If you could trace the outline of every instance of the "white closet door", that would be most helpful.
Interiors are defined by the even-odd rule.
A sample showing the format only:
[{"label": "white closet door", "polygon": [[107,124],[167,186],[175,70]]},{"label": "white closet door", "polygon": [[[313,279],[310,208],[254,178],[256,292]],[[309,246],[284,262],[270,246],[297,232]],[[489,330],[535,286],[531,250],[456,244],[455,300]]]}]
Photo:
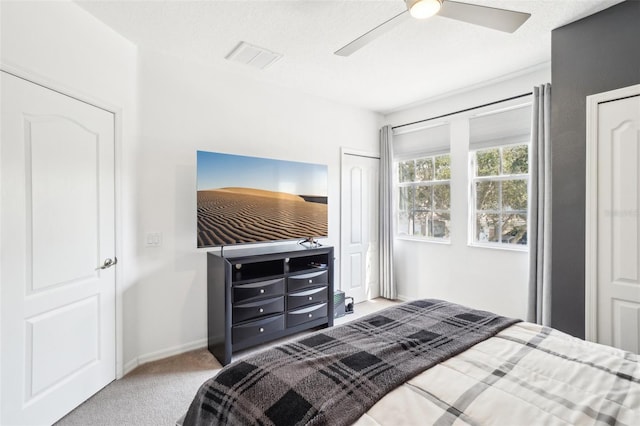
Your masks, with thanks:
[{"label": "white closet door", "polygon": [[358,155],[342,154],[341,182],[341,273],[341,289],[349,296],[353,297],[356,304],[379,296],[379,252],[378,223],[379,159]]},{"label": "white closet door", "polygon": [[115,259],[114,214],[114,117],[111,113],[6,73],[2,72],[2,111],[0,237],[1,257],[1,425],[51,424],[80,404],[115,378],[115,268],[100,269],[107,258]]},{"label": "white closet door", "polygon": [[640,353],[640,148],[640,95],[599,103],[597,113],[597,254],[597,341],[636,353]]}]

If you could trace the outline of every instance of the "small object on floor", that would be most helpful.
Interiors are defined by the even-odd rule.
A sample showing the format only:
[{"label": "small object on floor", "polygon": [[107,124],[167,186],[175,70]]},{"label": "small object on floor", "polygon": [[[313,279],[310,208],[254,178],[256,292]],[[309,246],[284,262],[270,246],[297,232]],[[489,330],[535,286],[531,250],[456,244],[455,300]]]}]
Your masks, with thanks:
[{"label": "small object on floor", "polygon": [[[346,303],[345,308],[345,313],[348,314],[353,314],[354,312],[354,301],[353,297],[345,297],[345,301]],[[346,300],[346,299],[350,299],[350,302],[346,302]]]}]

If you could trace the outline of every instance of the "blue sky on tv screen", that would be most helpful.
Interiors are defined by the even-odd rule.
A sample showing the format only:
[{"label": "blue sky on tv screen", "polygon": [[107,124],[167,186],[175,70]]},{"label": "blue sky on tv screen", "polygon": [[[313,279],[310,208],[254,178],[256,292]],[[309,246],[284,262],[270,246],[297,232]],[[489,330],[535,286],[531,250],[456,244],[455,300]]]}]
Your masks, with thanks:
[{"label": "blue sky on tv screen", "polygon": [[241,187],[283,192],[299,195],[327,196],[327,182],[328,169],[326,165],[226,154],[203,151],[197,151],[197,190],[202,190],[229,187]]}]

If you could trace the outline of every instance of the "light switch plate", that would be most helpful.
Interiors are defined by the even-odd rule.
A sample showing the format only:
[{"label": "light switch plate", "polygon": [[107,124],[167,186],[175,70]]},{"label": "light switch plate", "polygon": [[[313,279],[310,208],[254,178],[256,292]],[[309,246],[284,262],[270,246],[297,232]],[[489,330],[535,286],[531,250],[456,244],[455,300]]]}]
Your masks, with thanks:
[{"label": "light switch plate", "polygon": [[146,234],[145,245],[147,247],[160,247],[162,244],[162,233],[160,232],[150,232]]}]

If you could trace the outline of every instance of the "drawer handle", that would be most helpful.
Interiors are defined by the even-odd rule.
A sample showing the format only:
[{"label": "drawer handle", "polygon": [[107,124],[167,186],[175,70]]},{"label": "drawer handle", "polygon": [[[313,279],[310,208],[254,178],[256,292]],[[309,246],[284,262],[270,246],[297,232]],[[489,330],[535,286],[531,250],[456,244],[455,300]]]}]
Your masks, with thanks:
[{"label": "drawer handle", "polygon": [[309,301],[313,300],[313,298],[314,297],[310,296],[308,298]]},{"label": "drawer handle", "polygon": [[264,294],[265,292],[265,290],[264,289],[260,289],[260,294]]},{"label": "drawer handle", "polygon": [[308,315],[309,319],[310,318],[313,316],[310,312]]},{"label": "drawer handle", "polygon": [[308,282],[311,284],[313,282],[312,278],[311,280],[310,278]]},{"label": "drawer handle", "polygon": [[265,332],[264,331],[264,328],[260,328],[259,331],[261,333]]},{"label": "drawer handle", "polygon": [[261,307],[259,310],[260,313],[263,313],[264,311],[263,307],[262,309]]}]

